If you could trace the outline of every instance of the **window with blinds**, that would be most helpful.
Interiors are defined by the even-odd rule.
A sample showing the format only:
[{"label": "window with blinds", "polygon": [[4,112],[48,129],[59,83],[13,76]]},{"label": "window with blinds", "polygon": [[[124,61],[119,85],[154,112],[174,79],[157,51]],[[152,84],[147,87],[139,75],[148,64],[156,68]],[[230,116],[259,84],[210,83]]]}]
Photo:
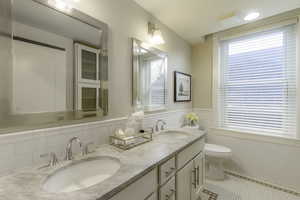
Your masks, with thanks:
[{"label": "window with blinds", "polygon": [[219,126],[226,129],[259,133],[265,133],[294,136],[296,135],[296,25],[288,25],[283,27],[258,33],[251,34],[220,42],[220,68],[219,101],[220,113],[219,120]]}]

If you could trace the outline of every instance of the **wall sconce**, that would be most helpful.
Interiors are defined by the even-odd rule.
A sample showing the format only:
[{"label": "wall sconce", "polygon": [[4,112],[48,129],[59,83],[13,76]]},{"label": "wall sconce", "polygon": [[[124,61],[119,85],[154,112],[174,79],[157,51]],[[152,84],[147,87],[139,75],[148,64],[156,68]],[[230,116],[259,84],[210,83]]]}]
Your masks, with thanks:
[{"label": "wall sconce", "polygon": [[157,45],[164,44],[165,42],[165,40],[164,40],[160,29],[156,27],[156,25],[150,22],[148,22],[148,33],[150,37],[150,41],[152,44]]},{"label": "wall sconce", "polygon": [[67,12],[71,12],[74,7],[74,4],[79,2],[81,0],[48,0],[48,4],[62,11]]}]

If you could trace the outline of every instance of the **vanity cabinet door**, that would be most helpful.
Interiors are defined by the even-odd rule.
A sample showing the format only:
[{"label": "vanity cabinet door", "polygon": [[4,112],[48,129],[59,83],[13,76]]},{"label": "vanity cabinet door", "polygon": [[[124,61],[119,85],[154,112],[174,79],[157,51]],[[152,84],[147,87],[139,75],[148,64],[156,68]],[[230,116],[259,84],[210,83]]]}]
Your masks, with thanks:
[{"label": "vanity cabinet door", "polygon": [[204,139],[200,139],[202,140],[199,140],[194,143],[180,152],[177,156],[177,167],[178,169],[182,168],[185,164],[191,160],[197,155],[204,149],[204,145],[205,143]]},{"label": "vanity cabinet door", "polygon": [[190,161],[187,165],[177,172],[176,179],[176,191],[177,200],[191,200],[191,188],[194,187],[195,187],[195,177],[193,172],[194,166],[194,165],[193,161]]},{"label": "vanity cabinet door", "polygon": [[192,175],[195,177],[193,181],[196,183],[192,185],[191,196],[191,200],[197,200],[201,194],[202,188],[203,190],[204,182],[204,169],[205,171],[204,162],[204,155],[202,151],[201,153],[196,156],[193,161],[193,165]]},{"label": "vanity cabinet door", "polygon": [[[157,169],[155,169],[150,172],[135,182],[130,185],[122,191],[117,194],[110,199],[111,200],[148,200],[148,199],[152,200],[157,200],[156,194],[154,193],[157,189]],[[153,196],[150,195],[152,194]]]},{"label": "vanity cabinet door", "polygon": [[172,178],[172,179],[168,181],[165,185],[160,188],[159,192],[160,200],[175,200],[176,198],[176,192],[175,177]]}]

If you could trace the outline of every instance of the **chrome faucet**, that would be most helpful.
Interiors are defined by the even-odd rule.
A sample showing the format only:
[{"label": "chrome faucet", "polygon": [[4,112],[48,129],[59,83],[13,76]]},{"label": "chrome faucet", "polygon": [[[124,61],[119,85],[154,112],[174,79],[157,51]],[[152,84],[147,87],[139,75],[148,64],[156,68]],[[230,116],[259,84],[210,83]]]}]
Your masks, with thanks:
[{"label": "chrome faucet", "polygon": [[50,157],[50,159],[48,163],[48,164],[45,165],[40,167],[39,169],[42,169],[48,167],[54,167],[59,164],[59,161],[55,153],[53,152],[49,153],[48,153],[40,155],[40,158]]},{"label": "chrome faucet", "polygon": [[[163,131],[165,129],[165,125],[167,125],[165,121],[160,119],[161,120],[157,120],[156,122],[155,129],[156,132]],[[162,124],[159,128],[159,124],[162,123]]]},{"label": "chrome faucet", "polygon": [[74,141],[78,143],[81,149],[81,153],[83,156],[84,152],[83,146],[81,141],[78,137],[74,137],[70,139],[66,149],[66,153],[65,160],[72,160],[73,158],[72,145]]},{"label": "chrome faucet", "polygon": [[53,153],[50,153],[50,160],[49,164],[51,167],[56,166],[59,162],[57,157],[55,153],[51,152]]}]

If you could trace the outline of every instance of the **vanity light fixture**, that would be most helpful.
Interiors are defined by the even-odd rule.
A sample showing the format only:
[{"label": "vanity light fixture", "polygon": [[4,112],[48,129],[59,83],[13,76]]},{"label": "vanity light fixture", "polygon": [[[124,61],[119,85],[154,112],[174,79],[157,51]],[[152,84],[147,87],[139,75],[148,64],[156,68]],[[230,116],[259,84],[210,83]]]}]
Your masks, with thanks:
[{"label": "vanity light fixture", "polygon": [[165,42],[165,40],[164,40],[160,29],[156,27],[156,25],[150,22],[148,22],[148,33],[150,38],[150,42],[155,45],[157,45],[164,44]]},{"label": "vanity light fixture", "polygon": [[74,4],[79,2],[81,0],[48,0],[48,4],[62,11],[69,12],[71,12],[74,7]]},{"label": "vanity light fixture", "polygon": [[246,21],[251,21],[257,19],[260,15],[260,13],[258,12],[252,12],[248,14],[244,17],[245,22]]}]

